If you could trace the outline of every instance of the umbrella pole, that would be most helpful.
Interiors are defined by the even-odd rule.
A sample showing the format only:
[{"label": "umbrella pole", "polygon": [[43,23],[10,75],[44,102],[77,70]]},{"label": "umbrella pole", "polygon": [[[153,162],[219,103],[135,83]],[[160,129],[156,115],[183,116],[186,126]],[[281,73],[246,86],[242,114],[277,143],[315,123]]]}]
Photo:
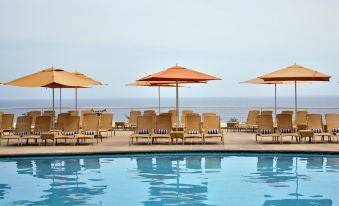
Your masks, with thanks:
[{"label": "umbrella pole", "polygon": [[75,110],[78,111],[78,104],[77,95],[78,97],[77,92],[77,88],[75,88]]},{"label": "umbrella pole", "polygon": [[52,88],[52,94],[53,96],[52,101],[53,99],[52,106],[53,111],[52,120],[52,124],[53,126],[52,126],[54,130],[54,123],[55,110],[55,106],[54,101],[55,103],[55,97],[54,88]]},{"label": "umbrella pole", "polygon": [[275,88],[275,98],[274,102],[275,106],[275,110],[274,114],[276,118],[277,112],[277,84],[274,84]]},{"label": "umbrella pole", "polygon": [[62,90],[60,87],[60,98],[59,102],[60,100],[59,105],[60,109],[59,107],[59,113],[63,112],[62,111]]},{"label": "umbrella pole", "polygon": [[295,82],[295,116],[297,112],[297,83],[295,80],[294,84]]},{"label": "umbrella pole", "polygon": [[158,112],[160,116],[160,109],[161,105],[160,98],[160,86],[158,86]]},{"label": "umbrella pole", "polygon": [[178,131],[179,121],[179,93],[178,82],[176,82],[176,131]]}]

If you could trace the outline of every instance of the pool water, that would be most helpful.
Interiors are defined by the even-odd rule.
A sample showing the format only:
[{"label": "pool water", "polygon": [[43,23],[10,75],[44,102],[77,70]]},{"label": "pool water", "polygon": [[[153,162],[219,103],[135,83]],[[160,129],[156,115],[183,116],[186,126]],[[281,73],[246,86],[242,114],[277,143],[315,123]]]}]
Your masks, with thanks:
[{"label": "pool water", "polygon": [[192,153],[194,154],[181,154],[112,155],[98,156],[10,158],[0,158],[0,205],[159,205],[248,205],[277,206],[302,205],[322,206],[339,205],[339,156],[305,155],[258,154]]}]

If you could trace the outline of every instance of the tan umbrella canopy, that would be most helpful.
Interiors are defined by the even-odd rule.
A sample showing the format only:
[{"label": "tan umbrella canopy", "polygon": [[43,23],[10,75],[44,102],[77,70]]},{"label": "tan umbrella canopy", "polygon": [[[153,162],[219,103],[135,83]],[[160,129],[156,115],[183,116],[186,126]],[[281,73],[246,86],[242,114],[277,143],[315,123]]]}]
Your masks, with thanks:
[{"label": "tan umbrella canopy", "polygon": [[295,85],[295,115],[297,112],[297,82],[300,81],[329,81],[331,77],[331,76],[322,73],[296,64],[295,64],[288,67],[284,68],[278,70],[259,77],[259,78],[264,80],[265,81],[293,81]]},{"label": "tan umbrella canopy", "polygon": [[[133,82],[125,85],[128,86],[139,86],[154,87],[158,87],[158,113],[160,114],[161,103],[160,99],[160,87],[176,87],[176,84],[173,84],[173,82],[164,81],[154,82],[138,81],[134,81],[136,82]],[[180,84],[179,87],[184,87],[184,85]]]},{"label": "tan umbrella canopy", "polygon": [[53,94],[53,112],[54,110],[54,88],[85,88],[91,85],[91,81],[82,78],[70,72],[65,71],[62,69],[54,67],[50,67],[39,72],[34,73],[17,79],[6,83],[6,85],[18,86],[21,87],[41,87],[52,88]]},{"label": "tan umbrella canopy", "polygon": [[[294,84],[294,82],[292,81],[266,81],[262,79],[258,78],[254,78],[256,79],[252,79],[245,81],[239,83],[252,84],[267,84],[274,85],[275,89],[275,93],[274,104],[275,116],[277,113],[277,84]],[[297,83],[303,83],[299,81],[298,81]]]},{"label": "tan umbrella canopy", "polygon": [[176,65],[176,66],[166,69],[154,74],[150,75],[149,75],[138,80],[139,81],[145,81],[149,82],[160,81],[171,81],[176,84],[176,114],[177,118],[176,123],[177,130],[178,130],[179,118],[179,83],[185,84],[186,83],[197,83],[204,82],[212,80],[221,80],[220,78],[216,77],[206,74],[190,69]]}]

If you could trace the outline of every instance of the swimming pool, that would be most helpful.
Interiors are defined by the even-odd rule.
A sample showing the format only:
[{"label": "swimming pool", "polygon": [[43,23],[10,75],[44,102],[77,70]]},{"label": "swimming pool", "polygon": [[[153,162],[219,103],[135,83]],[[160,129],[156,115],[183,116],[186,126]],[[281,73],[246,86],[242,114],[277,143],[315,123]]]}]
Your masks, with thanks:
[{"label": "swimming pool", "polygon": [[117,155],[91,156],[12,158],[0,158],[0,205],[179,205],[261,205],[265,206],[314,205],[328,206],[333,205],[339,205],[339,156],[329,155],[257,154],[196,153],[173,154]]}]

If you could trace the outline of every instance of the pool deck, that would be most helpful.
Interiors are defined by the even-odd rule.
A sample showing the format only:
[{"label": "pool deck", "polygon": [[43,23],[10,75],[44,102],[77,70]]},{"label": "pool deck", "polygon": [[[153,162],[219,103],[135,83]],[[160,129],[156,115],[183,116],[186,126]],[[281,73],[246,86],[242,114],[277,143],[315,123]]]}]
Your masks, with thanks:
[{"label": "pool deck", "polygon": [[[180,144],[169,144],[164,141],[160,140],[158,144],[151,145],[143,144],[141,139],[138,144],[129,145],[129,137],[130,131],[117,131],[115,136],[106,138],[98,144],[90,145],[74,145],[70,143],[64,145],[62,140],[59,145],[54,146],[51,142],[47,145],[38,146],[33,144],[29,145],[17,146],[16,140],[12,140],[8,146],[6,145],[7,141],[2,140],[2,146],[0,146],[0,157],[17,156],[29,156],[52,155],[73,155],[96,154],[111,154],[134,153],[168,152],[252,152],[259,152],[310,153],[322,153],[339,154],[339,144],[335,143],[305,143],[299,144],[294,142],[292,143],[287,141],[283,144],[272,143],[270,138],[267,139],[266,143],[262,144],[258,142],[255,142],[255,133],[226,132],[224,133],[225,139],[225,143],[223,144],[210,141],[211,142],[205,145],[198,144],[198,142],[192,143],[189,142],[184,145]],[[290,138],[286,138],[288,141]]]}]

